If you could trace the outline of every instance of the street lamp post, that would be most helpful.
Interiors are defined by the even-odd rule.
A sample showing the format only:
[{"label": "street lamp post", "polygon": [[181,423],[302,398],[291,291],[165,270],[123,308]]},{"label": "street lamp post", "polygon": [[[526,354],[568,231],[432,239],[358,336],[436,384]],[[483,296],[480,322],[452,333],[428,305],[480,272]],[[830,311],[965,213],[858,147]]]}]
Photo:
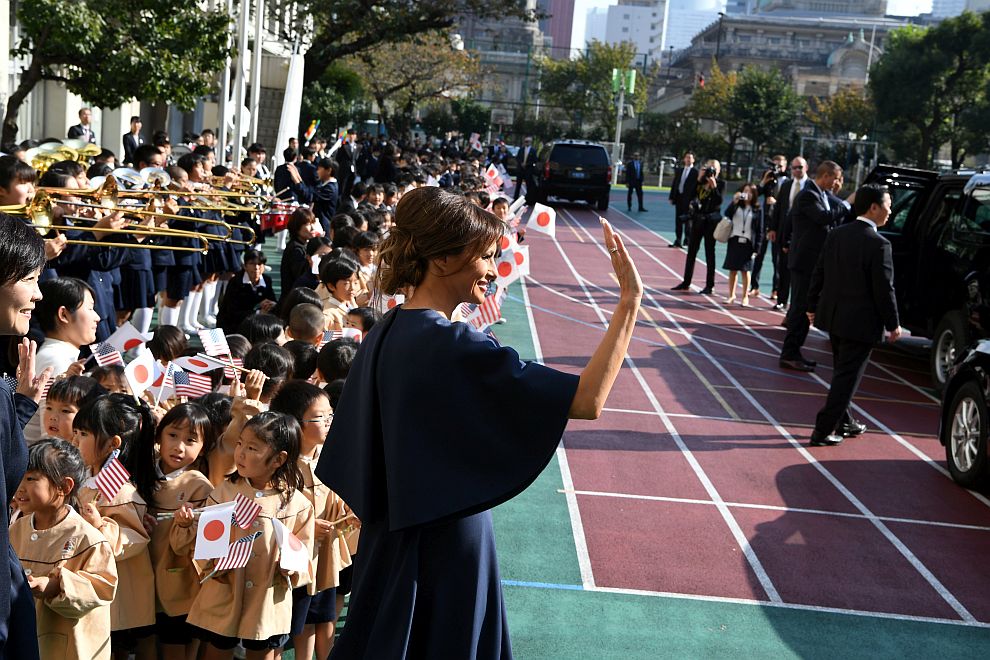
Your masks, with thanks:
[{"label": "street lamp post", "polygon": [[718,14],[719,18],[717,35],[715,56],[714,58],[717,65],[720,53],[720,46],[722,34],[722,25],[724,17],[724,12],[719,12]]}]

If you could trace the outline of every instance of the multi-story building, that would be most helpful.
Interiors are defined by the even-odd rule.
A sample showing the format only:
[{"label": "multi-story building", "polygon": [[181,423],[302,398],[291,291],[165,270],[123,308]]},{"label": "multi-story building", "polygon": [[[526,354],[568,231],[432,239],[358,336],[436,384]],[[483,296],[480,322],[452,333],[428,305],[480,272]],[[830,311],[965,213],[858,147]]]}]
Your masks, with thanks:
[{"label": "multi-story building", "polygon": [[970,11],[977,12],[984,12],[990,10],[990,0],[966,0],[966,9]]},{"label": "multi-story building", "polygon": [[933,18],[940,19],[954,17],[960,15],[966,8],[967,0],[933,0],[931,14]]},{"label": "multi-story building", "polygon": [[575,0],[538,0],[539,11],[549,17],[539,20],[539,27],[544,36],[544,39],[549,41],[548,47],[551,57],[563,59],[569,57],[571,44],[572,30],[574,19]]},{"label": "multi-story building", "polygon": [[669,0],[668,25],[665,45],[668,49],[672,46],[676,50],[683,49],[689,46],[693,37],[713,21],[717,20],[719,12],[725,8],[725,0]]},{"label": "multi-story building", "polygon": [[612,44],[627,42],[634,44],[640,60],[644,56],[648,59],[656,59],[665,47],[666,17],[668,6],[667,0],[619,0],[619,4],[608,7],[606,25],[605,42]]}]

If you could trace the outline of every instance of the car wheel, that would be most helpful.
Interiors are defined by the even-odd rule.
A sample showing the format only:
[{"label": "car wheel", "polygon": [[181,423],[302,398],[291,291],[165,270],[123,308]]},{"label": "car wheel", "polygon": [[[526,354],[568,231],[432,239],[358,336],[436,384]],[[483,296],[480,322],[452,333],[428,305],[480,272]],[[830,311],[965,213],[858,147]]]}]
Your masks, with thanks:
[{"label": "car wheel", "polygon": [[604,211],[608,210],[609,206],[609,198],[608,193],[600,198],[597,203],[597,210]]},{"label": "car wheel", "polygon": [[967,382],[961,386],[953,398],[947,421],[947,434],[945,438],[946,458],[951,476],[959,484],[968,488],[980,487],[987,477],[987,442],[990,420],[985,399],[978,384],[974,382]]},{"label": "car wheel", "polygon": [[930,369],[933,385],[937,392],[942,392],[948,379],[950,371],[958,356],[962,354],[968,343],[968,330],[961,312],[950,312],[944,316],[938,325],[933,340],[930,356]]}]

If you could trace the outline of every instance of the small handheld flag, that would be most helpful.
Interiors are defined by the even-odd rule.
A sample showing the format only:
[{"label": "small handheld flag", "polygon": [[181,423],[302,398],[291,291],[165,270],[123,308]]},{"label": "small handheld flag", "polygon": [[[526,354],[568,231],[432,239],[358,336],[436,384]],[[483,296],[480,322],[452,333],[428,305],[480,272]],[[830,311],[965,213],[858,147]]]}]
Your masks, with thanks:
[{"label": "small handheld flag", "polygon": [[280,555],[279,564],[282,569],[299,573],[307,573],[311,558],[311,554],[305,544],[299,539],[277,518],[272,519],[276,541],[280,549]]},{"label": "small handheld flag", "polygon": [[502,287],[497,287],[496,292],[486,297],[484,302],[465,320],[480,331],[495,323],[501,318],[500,307],[505,295],[505,289]]},{"label": "small handheld flag", "polygon": [[200,515],[197,528],[197,535],[194,553],[194,559],[204,560],[225,557],[229,549],[229,541],[232,523],[232,517],[235,506],[235,502],[226,502],[204,508]]},{"label": "small handheld flag", "polygon": [[111,345],[106,342],[99,342],[91,345],[92,355],[94,359],[100,367],[112,365],[125,365],[121,353]]},{"label": "small handheld flag", "polygon": [[551,207],[538,203],[534,204],[525,228],[547,234],[553,238],[555,235],[555,227],[556,211]]},{"label": "small handheld flag", "polygon": [[[196,356],[183,356],[176,359],[175,363],[186,371],[200,374],[223,368],[230,368],[229,364],[220,360],[204,355],[198,355]],[[235,358],[235,365],[237,363]]]},{"label": "small handheld flag", "polygon": [[239,492],[234,499],[235,506],[233,514],[234,522],[243,529],[248,529],[262,511],[262,507],[241,494]]},{"label": "small handheld flag", "polygon": [[130,480],[130,475],[118,458],[115,453],[104,465],[94,480],[98,490],[103,497],[109,502],[113,500],[119,492],[122,486]]},{"label": "small handheld flag", "polygon": [[125,378],[130,386],[133,395],[137,397],[153,384],[157,377],[158,371],[158,366],[151,352],[146,350],[137,358],[128,364],[125,368]]},{"label": "small handheld flag", "polygon": [[109,336],[105,342],[104,342],[121,353],[124,353],[139,346],[149,340],[151,336],[142,333],[134,326],[129,322],[125,322],[123,325],[119,326],[115,332]]},{"label": "small handheld flag", "polygon": [[244,567],[247,563],[251,555],[251,548],[255,540],[263,534],[259,531],[242,538],[230,545],[227,555],[216,563],[215,571],[228,570],[232,570]]},{"label": "small handheld flag", "polygon": [[210,378],[199,374],[181,371],[174,374],[174,386],[176,395],[191,398],[203,396],[212,392],[212,382]]},{"label": "small handheld flag", "polygon": [[229,355],[230,349],[224,331],[218,327],[214,329],[202,329],[197,332],[203,344],[204,350],[208,356]]}]

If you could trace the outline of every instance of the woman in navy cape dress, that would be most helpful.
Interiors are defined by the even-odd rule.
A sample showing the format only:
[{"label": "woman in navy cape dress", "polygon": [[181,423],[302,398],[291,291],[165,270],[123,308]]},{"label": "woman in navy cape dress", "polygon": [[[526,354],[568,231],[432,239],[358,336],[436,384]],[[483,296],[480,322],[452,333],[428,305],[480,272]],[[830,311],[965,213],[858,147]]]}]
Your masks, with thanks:
[{"label": "woman in navy cape dress", "polygon": [[625,353],[638,309],[641,286],[632,263],[606,223],[605,235],[617,273],[627,289],[604,340],[580,378],[534,363],[522,362],[516,352],[464,323],[447,321],[459,301],[482,302],[487,281],[494,280],[494,243],[505,227],[495,217],[457,196],[434,188],[419,188],[403,197],[397,211],[396,224],[381,250],[381,289],[388,294],[403,286],[417,287],[405,304],[389,312],[366,337],[351,367],[316,474],[343,498],[361,520],[360,546],[355,557],[353,590],[344,627],[331,658],[512,658],[489,509],[520,493],[541,473],[555,452],[569,417],[597,418]]},{"label": "woman in navy cape dress", "polygon": [[[34,600],[22,567],[9,542],[9,523],[8,508],[27,467],[27,448],[22,430],[37,410],[43,385],[51,374],[51,367],[36,377],[34,371],[36,344],[25,339],[19,345],[16,385],[0,378],[0,471],[4,475],[0,482],[0,549],[6,556],[6,561],[0,564],[0,659],[32,660],[39,657]],[[29,332],[30,312],[41,297],[38,280],[45,263],[44,243],[35,230],[19,220],[0,213],[0,335],[25,336]]]}]

